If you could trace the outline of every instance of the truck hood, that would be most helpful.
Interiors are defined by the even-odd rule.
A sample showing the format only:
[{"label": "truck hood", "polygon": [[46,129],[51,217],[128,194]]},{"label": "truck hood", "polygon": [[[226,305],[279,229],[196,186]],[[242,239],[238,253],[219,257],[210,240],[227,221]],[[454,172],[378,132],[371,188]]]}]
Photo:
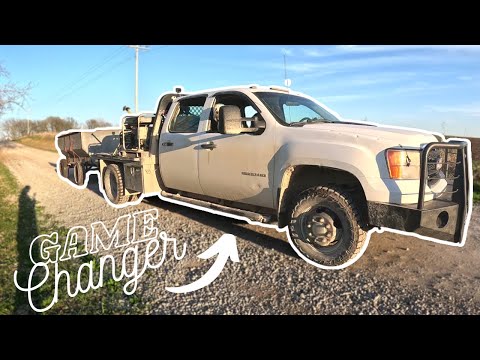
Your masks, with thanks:
[{"label": "truck hood", "polygon": [[422,132],[415,130],[408,130],[391,128],[386,126],[369,126],[361,124],[347,123],[318,123],[316,124],[307,124],[300,128],[305,132],[315,134],[322,137],[327,136],[337,138],[343,138],[348,137],[357,142],[361,142],[365,141],[381,143],[387,146],[399,146],[418,147],[433,142],[441,141],[441,139],[432,134]]}]

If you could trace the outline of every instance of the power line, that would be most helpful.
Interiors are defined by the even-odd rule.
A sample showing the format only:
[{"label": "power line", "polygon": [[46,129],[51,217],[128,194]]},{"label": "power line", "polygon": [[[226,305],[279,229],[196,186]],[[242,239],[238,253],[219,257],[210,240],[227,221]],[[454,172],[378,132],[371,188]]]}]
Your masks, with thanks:
[{"label": "power line", "polygon": [[111,53],[108,55],[98,63],[94,64],[78,77],[77,79],[73,80],[60,89],[57,95],[61,93],[77,83],[81,81],[89,75],[94,71],[100,68],[115,58],[121,51],[127,49],[123,46],[118,47],[113,53]]},{"label": "power line", "polygon": [[86,78],[95,71],[101,68],[111,61],[123,51],[127,49],[124,45],[122,45],[104,58],[100,62],[95,64],[90,67],[76,79],[63,86],[56,94],[55,97],[66,91],[70,90],[73,86],[77,84]]},{"label": "power line", "polygon": [[148,55],[149,54],[156,53],[156,51],[167,47],[170,45],[157,45],[155,46],[150,46],[149,48],[150,52],[145,53]]},{"label": "power line", "polygon": [[[91,79],[87,82],[83,84],[79,84],[83,80],[89,76],[95,71],[101,68],[111,61],[123,51],[127,50],[129,46],[122,45],[118,48],[112,53],[106,57],[100,62],[92,66],[80,76],[78,80],[71,82],[66,86],[61,89],[67,90],[64,94],[57,98],[56,104],[58,103],[74,94],[100,79],[115,69],[129,61],[132,58],[129,56],[121,61],[116,63],[111,67],[102,72],[97,76]],[[170,46],[168,45],[160,45],[162,46],[157,46],[152,49],[149,47],[141,47],[138,49],[152,50],[152,52]],[[138,85],[137,68],[136,71],[136,99],[138,96]]]},{"label": "power line", "polygon": [[75,88],[58,99],[57,103],[72,95],[82,89],[92,84],[106,75],[115,69],[129,61],[133,59],[129,56],[125,58],[120,62],[115,63],[112,67],[107,69],[103,72],[99,74],[99,75],[88,82],[80,86]]}]

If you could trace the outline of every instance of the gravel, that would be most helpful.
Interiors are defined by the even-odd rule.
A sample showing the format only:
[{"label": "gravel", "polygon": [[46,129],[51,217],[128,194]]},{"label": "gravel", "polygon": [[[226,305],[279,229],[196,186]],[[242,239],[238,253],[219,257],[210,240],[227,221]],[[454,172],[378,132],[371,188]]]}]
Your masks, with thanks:
[{"label": "gravel", "polygon": [[[141,298],[141,304],[131,304],[127,298],[123,305],[132,313],[157,314],[480,314],[480,234],[480,208],[475,207],[466,247],[460,248],[447,246],[387,232],[373,235],[369,247],[361,259],[347,269],[336,271],[322,270],[308,264],[298,257],[290,247],[285,235],[274,230],[253,226],[243,222],[164,202],[156,198],[145,199],[140,205],[123,209],[114,209],[108,206],[98,191],[98,184],[92,179],[88,189],[77,190],[59,179],[54,171],[58,154],[32,149],[16,144],[3,147],[1,156],[22,184],[31,186],[30,194],[35,196],[38,202],[65,227],[80,225],[86,226],[101,219],[107,225],[112,225],[118,216],[140,210],[158,208],[158,228],[187,246],[186,257],[179,261],[174,259],[171,249],[167,253],[167,260],[159,269],[147,271],[140,280],[136,294]],[[216,259],[202,260],[197,257],[225,233],[231,233],[237,237],[240,263],[228,261],[220,276],[210,285],[190,294],[174,294],[165,290],[165,286],[176,286],[188,284],[200,278],[211,266]],[[122,253],[116,252],[118,258]]]}]

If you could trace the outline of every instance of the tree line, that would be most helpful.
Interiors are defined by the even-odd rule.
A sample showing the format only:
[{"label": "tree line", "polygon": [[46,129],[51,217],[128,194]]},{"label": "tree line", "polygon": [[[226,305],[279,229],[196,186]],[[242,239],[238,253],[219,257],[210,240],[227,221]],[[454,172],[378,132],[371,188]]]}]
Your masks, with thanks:
[{"label": "tree line", "polygon": [[66,130],[83,128],[94,129],[100,127],[112,126],[112,124],[106,121],[99,119],[91,119],[86,121],[84,125],[80,124],[73,118],[69,117],[63,118],[56,116],[50,116],[45,119],[41,120],[15,119],[8,119],[1,122],[1,129],[3,133],[3,137],[11,139],[16,139],[28,135],[49,132],[58,133]]},{"label": "tree line", "polygon": [[[76,120],[70,117],[63,118],[56,116],[50,116],[42,120],[14,119],[9,119],[0,122],[0,138],[16,139],[28,135],[49,132],[57,133],[65,130],[82,128],[95,129],[93,128],[112,126],[112,124],[100,119],[91,119],[80,125]],[[0,62],[0,117],[15,108],[20,108],[24,109],[24,105],[27,101],[33,84],[20,85],[14,82],[10,78],[10,74]]]}]

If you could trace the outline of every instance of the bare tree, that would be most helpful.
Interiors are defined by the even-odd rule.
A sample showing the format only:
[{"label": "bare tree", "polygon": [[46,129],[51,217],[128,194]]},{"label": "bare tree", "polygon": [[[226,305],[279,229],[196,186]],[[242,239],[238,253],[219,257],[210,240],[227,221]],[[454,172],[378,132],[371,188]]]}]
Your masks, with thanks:
[{"label": "bare tree", "polygon": [[89,119],[91,120],[87,120],[86,123],[85,123],[88,129],[93,129],[101,127],[110,127],[113,125],[109,122],[105,121],[101,119]]},{"label": "bare tree", "polygon": [[446,125],[447,125],[445,121],[442,121],[441,127],[442,125],[442,131],[443,135],[446,135],[447,129]]},{"label": "bare tree", "polygon": [[26,100],[31,89],[31,83],[25,86],[21,86],[11,81],[9,72],[0,64],[0,116],[2,116],[5,112],[10,111],[13,107],[17,106],[22,108]]},{"label": "bare tree", "polygon": [[2,122],[0,128],[8,139],[15,139],[32,134],[47,132],[57,133],[66,130],[78,128],[78,122],[74,119],[70,117],[64,118],[66,119],[56,116],[50,116],[43,120],[12,119],[8,119]]},{"label": "bare tree", "polygon": [[78,127],[78,125],[77,121],[70,117],[68,117],[64,119],[60,117],[56,116],[50,116],[43,120],[45,123],[45,127],[48,132],[52,132],[57,133],[62,131],[67,130],[73,129]]}]

